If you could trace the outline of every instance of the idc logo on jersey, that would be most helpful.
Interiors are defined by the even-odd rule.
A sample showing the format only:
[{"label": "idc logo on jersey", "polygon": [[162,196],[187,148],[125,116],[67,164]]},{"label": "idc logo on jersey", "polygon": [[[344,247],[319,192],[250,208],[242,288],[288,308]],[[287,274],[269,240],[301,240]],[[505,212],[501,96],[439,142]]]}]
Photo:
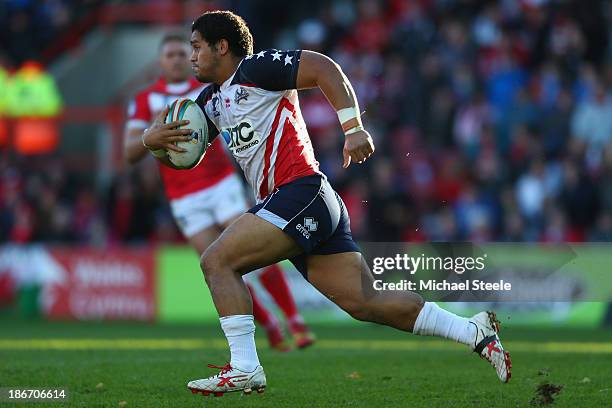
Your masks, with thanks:
[{"label": "idc logo on jersey", "polygon": [[235,153],[239,153],[249,149],[254,146],[258,145],[260,143],[260,139],[257,135],[251,124],[247,122],[243,122],[236,126],[231,128],[224,128],[221,133],[229,148],[231,150]]}]

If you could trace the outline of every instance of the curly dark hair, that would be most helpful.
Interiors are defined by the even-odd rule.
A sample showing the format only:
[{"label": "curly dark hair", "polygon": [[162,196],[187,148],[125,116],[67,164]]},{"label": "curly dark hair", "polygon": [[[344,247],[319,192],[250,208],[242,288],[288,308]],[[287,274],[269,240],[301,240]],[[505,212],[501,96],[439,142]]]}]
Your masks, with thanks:
[{"label": "curly dark hair", "polygon": [[205,41],[214,46],[222,39],[226,39],[228,43],[230,51],[236,56],[243,57],[253,54],[253,38],[245,21],[239,16],[229,11],[213,11],[211,12],[206,12],[197,18],[192,24],[192,32],[197,30]]}]

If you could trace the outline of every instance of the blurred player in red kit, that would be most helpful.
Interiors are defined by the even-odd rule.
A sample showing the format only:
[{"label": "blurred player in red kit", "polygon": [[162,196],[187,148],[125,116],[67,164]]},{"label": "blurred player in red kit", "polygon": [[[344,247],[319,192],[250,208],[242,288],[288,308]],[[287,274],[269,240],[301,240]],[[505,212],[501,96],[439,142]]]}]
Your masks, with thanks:
[{"label": "blurred player in red kit", "polygon": [[[241,182],[219,139],[210,146],[202,163],[191,170],[176,170],[163,165],[159,166],[161,175],[174,218],[183,234],[200,256],[229,224],[248,209]],[[157,114],[179,97],[186,97],[195,100],[205,86],[190,76],[189,45],[181,35],[169,34],[162,39],[159,47],[161,76],[156,82],[138,94],[130,104],[124,139],[124,155],[131,165],[145,158],[148,152],[142,143],[141,136]],[[289,328],[299,349],[314,343],[314,338],[297,309],[283,273],[278,265],[274,264],[259,272],[259,280],[272,297],[287,318]],[[251,285],[247,285],[253,298],[254,318],[265,327],[271,347],[283,351],[289,350],[278,321],[261,303]]]}]

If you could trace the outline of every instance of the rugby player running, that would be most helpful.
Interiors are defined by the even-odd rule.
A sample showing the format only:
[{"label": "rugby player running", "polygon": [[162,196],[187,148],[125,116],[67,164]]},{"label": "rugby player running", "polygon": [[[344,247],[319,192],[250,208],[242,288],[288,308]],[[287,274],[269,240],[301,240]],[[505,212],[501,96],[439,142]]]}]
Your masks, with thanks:
[{"label": "rugby player running", "polygon": [[[206,114],[211,137],[221,133],[255,193],[258,203],[229,226],[201,257],[201,266],[219,315],[221,325],[229,344],[231,359],[215,376],[191,381],[186,385],[195,393],[222,395],[227,391],[264,392],[266,380],[255,346],[251,298],[241,275],[288,258],[312,285],[355,319],[378,323],[416,334],[443,337],[465,344],[492,364],[500,380],[506,383],[510,377],[510,359],[497,334],[499,327],[493,312],[482,312],[470,318],[461,317],[423,300],[419,294],[407,291],[377,291],[372,287],[373,277],[352,237],[346,207],[319,169],[298,103],[298,90],[318,87],[336,111],[345,136],[343,152],[345,169],[353,162],[362,163],[375,151],[372,138],[363,126],[353,88],[339,66],[325,55],[305,50],[263,50],[254,54],[252,35],[243,19],[228,11],[205,12],[193,22],[191,40],[192,49],[191,60],[196,79],[210,83],[195,100]],[[180,123],[163,124],[163,111],[154,125],[143,134],[143,143],[153,150],[163,148],[164,144],[156,141],[181,134],[176,128]]]},{"label": "rugby player running", "polygon": [[[166,195],[169,201],[173,216],[182,234],[199,255],[217,238],[224,228],[249,208],[242,184],[220,140],[216,140],[208,149],[204,161],[192,169],[179,171],[160,164],[159,168]],[[159,66],[161,74],[157,81],[136,95],[130,105],[124,138],[124,156],[129,163],[133,164],[147,157],[147,150],[143,145],[141,138],[144,131],[160,111],[180,97],[196,98],[205,87],[190,75],[189,44],[181,35],[170,33],[162,38],[159,48]],[[274,264],[258,272],[256,277],[269,293],[285,316],[296,346],[303,349],[314,343],[314,337],[298,310],[280,266]],[[264,305],[251,285],[247,284],[252,296],[255,320],[264,326],[271,348],[287,352],[290,348],[285,340],[279,321]],[[176,140],[190,139],[184,136],[176,136]],[[169,145],[170,149],[181,150],[176,145]]]}]

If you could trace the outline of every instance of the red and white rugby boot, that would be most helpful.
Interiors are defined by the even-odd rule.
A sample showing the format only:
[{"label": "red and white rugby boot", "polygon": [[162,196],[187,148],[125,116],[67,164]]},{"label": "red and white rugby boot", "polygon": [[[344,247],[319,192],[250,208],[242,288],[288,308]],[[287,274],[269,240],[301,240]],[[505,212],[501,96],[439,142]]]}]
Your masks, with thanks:
[{"label": "red and white rugby boot", "polygon": [[474,342],[473,348],[474,352],[478,353],[480,357],[489,361],[496,370],[498,378],[506,384],[511,378],[511,362],[509,352],[505,351],[502,345],[498,335],[500,328],[499,322],[494,312],[487,311],[479,313],[474,316],[468,321],[476,327],[477,333]]},{"label": "red and white rugby boot", "polygon": [[190,381],[186,386],[195,394],[200,393],[205,396],[212,394],[217,397],[229,392],[236,392],[241,391],[248,395],[255,391],[258,393],[264,393],[266,385],[266,378],[263,368],[259,365],[253,372],[244,372],[228,364],[224,366],[208,365],[209,368],[216,368],[221,370],[218,374],[207,378]]}]

